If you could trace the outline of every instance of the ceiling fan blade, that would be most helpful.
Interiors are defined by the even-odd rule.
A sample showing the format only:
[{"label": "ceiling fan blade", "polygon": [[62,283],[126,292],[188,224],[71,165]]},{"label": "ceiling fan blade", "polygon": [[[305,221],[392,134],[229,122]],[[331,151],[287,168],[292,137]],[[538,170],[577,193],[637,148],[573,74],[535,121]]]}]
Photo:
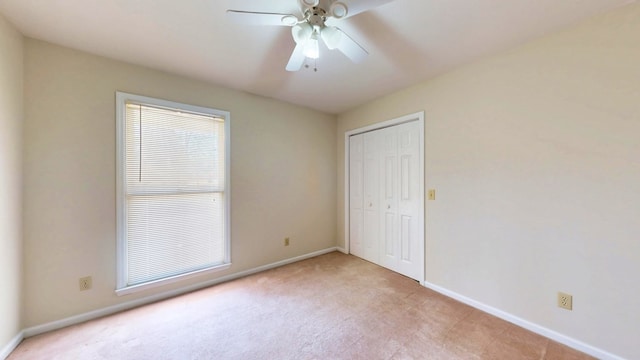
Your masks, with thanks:
[{"label": "ceiling fan blade", "polygon": [[284,26],[294,26],[299,20],[295,15],[289,14],[274,13],[254,12],[235,10],[226,10],[227,17],[232,21],[239,24],[250,25],[261,25]]},{"label": "ceiling fan blade", "polygon": [[293,51],[285,70],[293,72],[300,70],[305,60],[304,49],[304,44],[297,44]]},{"label": "ceiling fan blade", "polygon": [[394,1],[395,0],[342,0],[347,5],[348,11],[345,17],[346,18],[353,16],[358,14],[375,8]]},{"label": "ceiling fan blade", "polygon": [[336,27],[327,27],[320,33],[323,40],[329,49],[337,49],[355,63],[359,63],[365,60],[369,53],[360,45],[348,35],[338,28]]}]

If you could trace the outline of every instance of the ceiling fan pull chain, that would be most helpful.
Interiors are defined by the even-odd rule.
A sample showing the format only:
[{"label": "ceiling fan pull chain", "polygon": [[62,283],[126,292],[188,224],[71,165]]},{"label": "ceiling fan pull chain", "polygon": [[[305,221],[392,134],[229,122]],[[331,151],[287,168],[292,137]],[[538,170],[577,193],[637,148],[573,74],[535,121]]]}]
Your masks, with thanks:
[{"label": "ceiling fan pull chain", "polygon": [[318,71],[317,63],[317,59],[311,59],[307,58],[306,60],[305,58],[305,63],[304,65],[305,69],[309,69],[310,67],[309,63],[307,63],[307,61],[312,60],[314,61],[314,66],[313,71],[316,72]]}]

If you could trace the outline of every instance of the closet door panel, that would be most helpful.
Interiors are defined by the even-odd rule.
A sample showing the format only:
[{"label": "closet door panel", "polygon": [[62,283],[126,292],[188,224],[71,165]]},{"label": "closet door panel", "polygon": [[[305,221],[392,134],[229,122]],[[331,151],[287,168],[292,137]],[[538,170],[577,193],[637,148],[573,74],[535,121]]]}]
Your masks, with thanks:
[{"label": "closet door panel", "polygon": [[363,145],[364,135],[360,134],[351,136],[349,140],[349,207],[350,211],[349,216],[349,230],[350,252],[354,255],[361,257],[363,256],[363,220],[364,215],[363,210],[364,199],[363,192],[363,182],[364,170],[363,159],[364,155],[363,150]]},{"label": "closet door panel", "polygon": [[363,148],[364,156],[364,177],[363,181],[364,199],[364,222],[363,226],[364,230],[363,243],[363,258],[374,263],[379,263],[380,219],[379,186],[380,182],[380,153],[381,131],[377,130],[364,134],[364,144]]},{"label": "closet door panel", "polygon": [[400,167],[398,173],[400,177],[400,196],[398,204],[398,213],[401,225],[399,227],[399,237],[400,257],[396,268],[398,272],[417,279],[421,278],[424,266],[423,241],[423,221],[424,215],[420,181],[421,161],[421,128],[418,122],[410,122],[398,126],[398,155],[400,159]]},{"label": "closet door panel", "polygon": [[379,189],[380,193],[381,212],[384,220],[381,224],[380,232],[384,238],[381,241],[381,255],[380,264],[395,271],[398,260],[398,250],[399,252],[398,239],[398,152],[397,131],[396,127],[390,127],[381,130],[381,136],[383,143],[380,162],[382,175]]}]

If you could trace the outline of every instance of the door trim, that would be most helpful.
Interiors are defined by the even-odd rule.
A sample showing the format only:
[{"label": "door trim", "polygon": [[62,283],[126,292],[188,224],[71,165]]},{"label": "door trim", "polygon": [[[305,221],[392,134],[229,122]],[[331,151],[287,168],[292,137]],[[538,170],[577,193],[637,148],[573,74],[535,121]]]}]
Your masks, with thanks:
[{"label": "door trim", "polygon": [[[376,123],[363,127],[351,130],[345,132],[344,161],[344,238],[345,241],[344,246],[345,253],[350,254],[350,239],[349,235],[350,225],[350,188],[349,184],[350,172],[350,153],[349,138],[354,135],[360,134],[413,121],[418,121],[420,126],[420,156],[421,158],[419,172],[420,189],[419,190],[422,204],[423,217],[425,213],[425,185],[424,181],[425,177],[425,165],[424,126],[424,111],[420,111],[393,119]],[[423,233],[421,246],[422,258],[422,276],[419,280],[420,284],[424,285],[425,273],[425,265],[424,260],[426,256],[425,250],[426,246],[426,229],[424,229],[425,219],[423,218]]]}]

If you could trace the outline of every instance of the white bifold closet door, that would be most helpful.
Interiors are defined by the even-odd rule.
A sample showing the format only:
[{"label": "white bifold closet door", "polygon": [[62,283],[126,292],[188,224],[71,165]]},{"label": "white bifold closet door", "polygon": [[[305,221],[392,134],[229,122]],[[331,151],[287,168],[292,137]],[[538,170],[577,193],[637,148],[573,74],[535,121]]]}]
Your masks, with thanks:
[{"label": "white bifold closet door", "polygon": [[349,140],[350,155],[349,174],[350,208],[349,217],[350,252],[355,255],[417,280],[423,281],[424,265],[424,207],[421,184],[422,138],[421,133],[422,129],[418,120],[351,136]]}]

